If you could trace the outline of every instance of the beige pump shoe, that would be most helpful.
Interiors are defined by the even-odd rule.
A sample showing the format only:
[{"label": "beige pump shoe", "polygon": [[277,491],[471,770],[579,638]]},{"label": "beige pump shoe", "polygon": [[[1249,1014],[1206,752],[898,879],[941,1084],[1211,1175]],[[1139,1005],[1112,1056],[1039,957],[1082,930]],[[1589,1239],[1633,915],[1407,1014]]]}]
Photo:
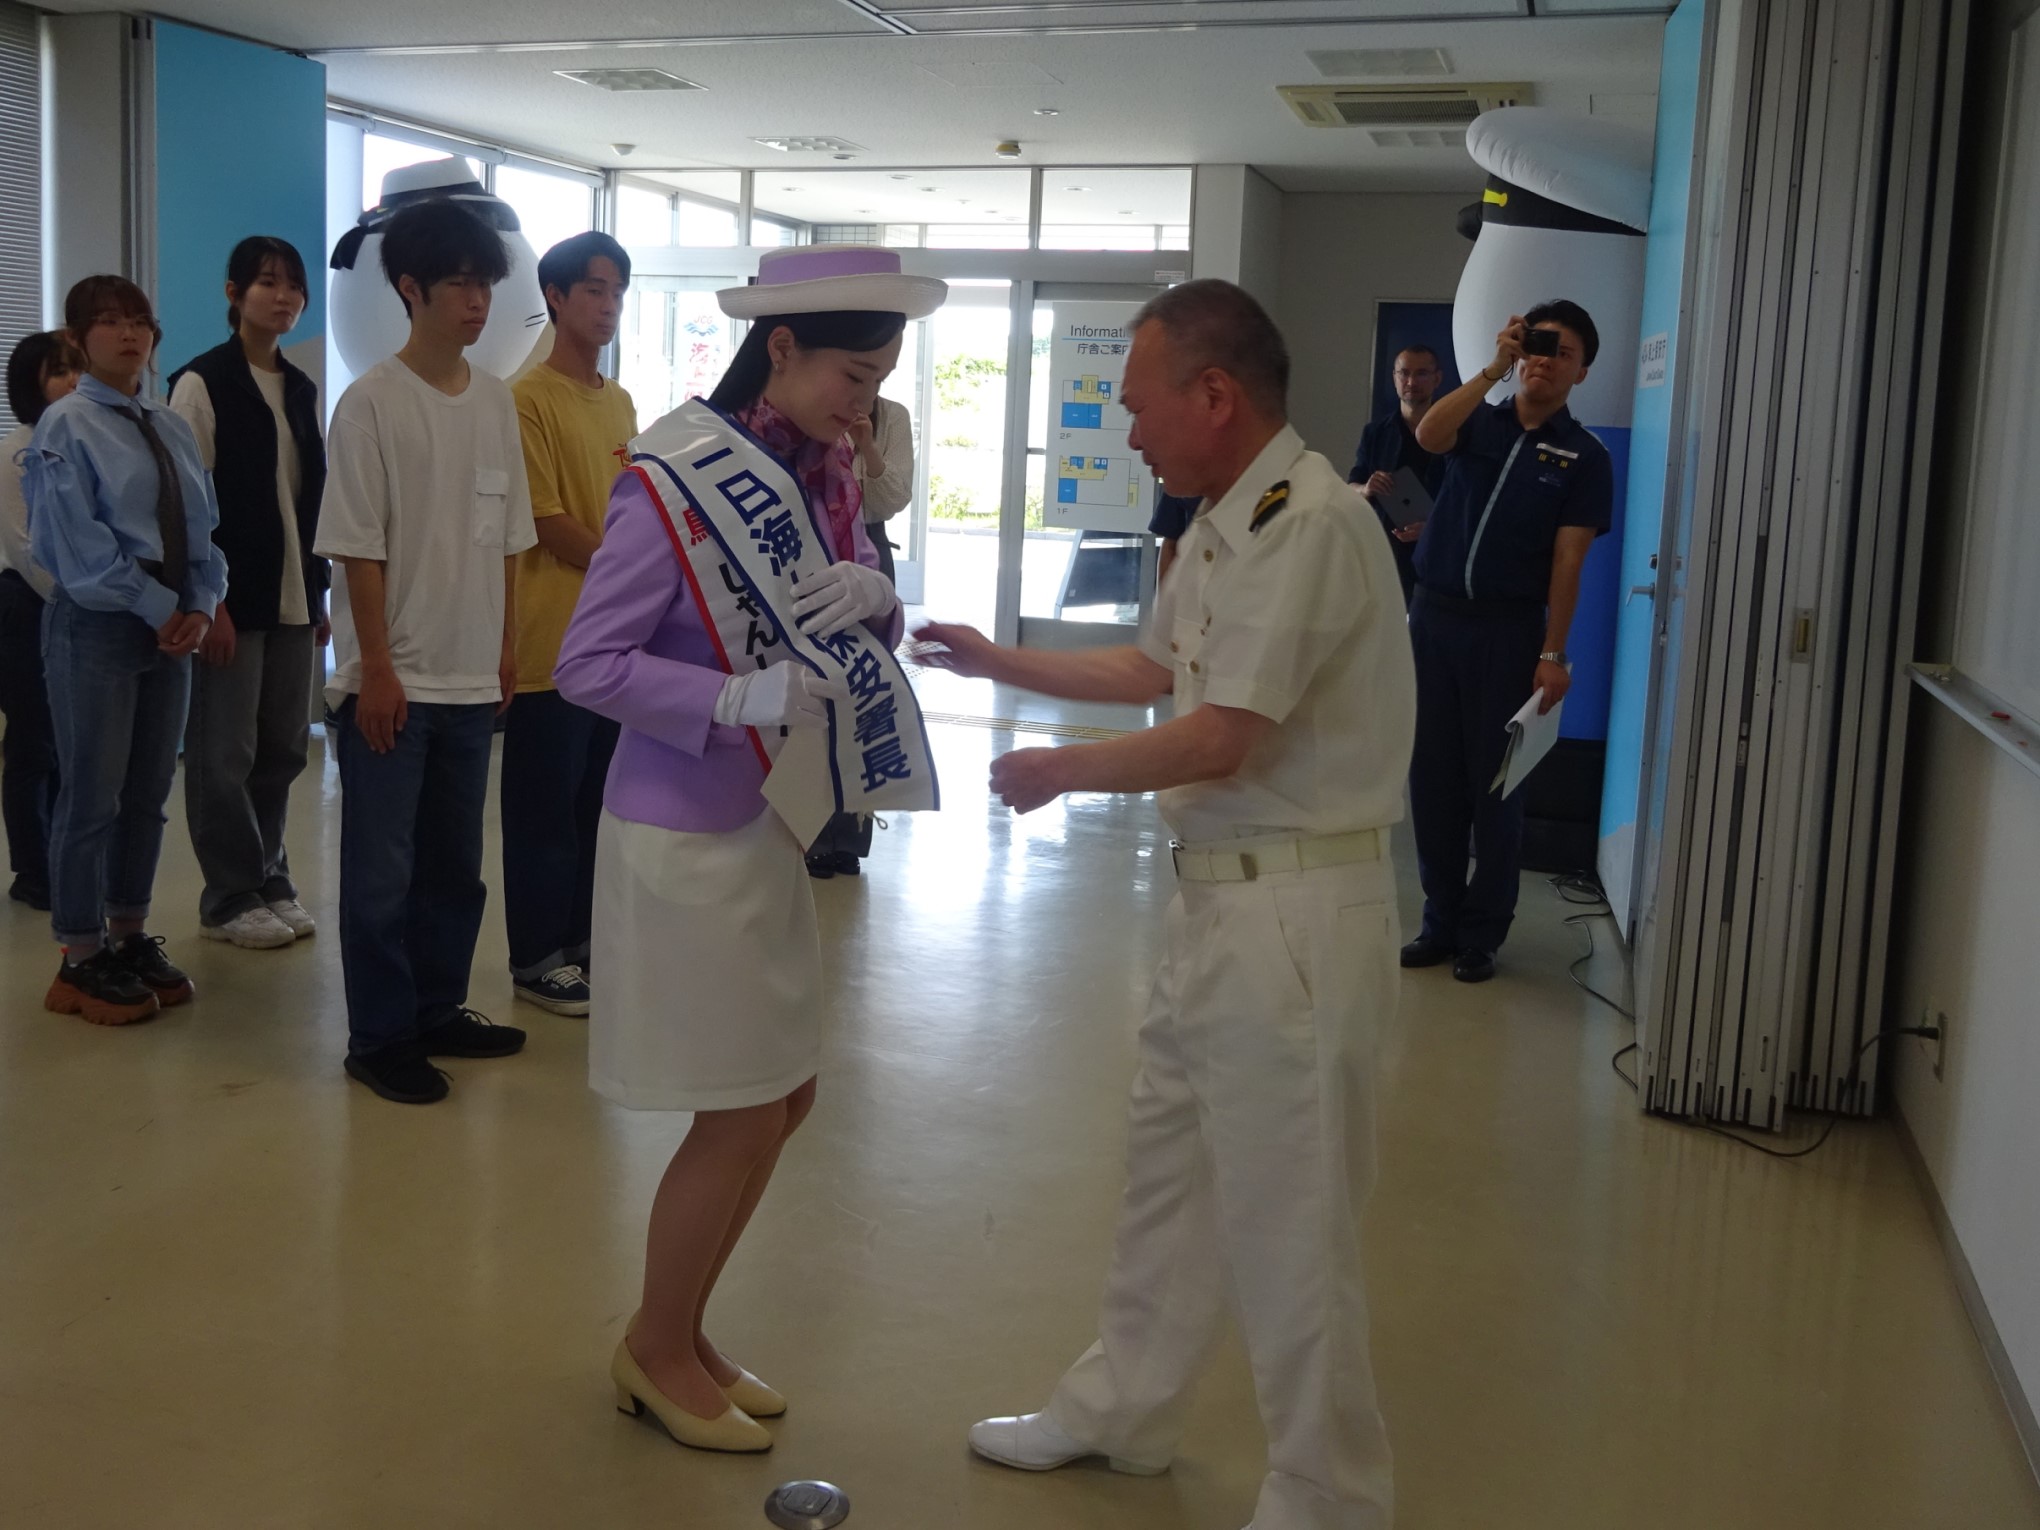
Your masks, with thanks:
[{"label": "beige pump shoe", "polygon": [[786,1398],[747,1370],[740,1368],[740,1378],[722,1388],[733,1404],[754,1419],[776,1418],[786,1414],[788,1406]]},{"label": "beige pump shoe", "polygon": [[631,1354],[625,1341],[619,1341],[612,1363],[611,1375],[616,1387],[617,1409],[637,1417],[647,1408],[675,1442],[695,1449],[732,1453],[762,1453],[772,1449],[773,1437],[742,1409],[733,1405],[716,1419],[701,1419],[662,1394],[645,1374]]}]

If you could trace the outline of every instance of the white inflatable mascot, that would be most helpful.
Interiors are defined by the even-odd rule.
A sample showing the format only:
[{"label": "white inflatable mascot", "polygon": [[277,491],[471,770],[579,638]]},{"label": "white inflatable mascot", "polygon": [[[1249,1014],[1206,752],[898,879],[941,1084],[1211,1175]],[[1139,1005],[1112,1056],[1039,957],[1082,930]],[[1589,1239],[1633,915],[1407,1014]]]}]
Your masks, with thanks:
[{"label": "white inflatable mascot", "polygon": [[[1476,240],[1455,296],[1454,347],[1461,376],[1470,376],[1491,362],[1499,329],[1543,300],[1570,299],[1588,310],[1600,335],[1599,356],[1567,405],[1574,418],[1597,436],[1611,453],[1615,491],[1613,531],[1598,541],[1583,571],[1579,603],[1568,644],[1575,680],[1565,703],[1561,745],[1527,786],[1526,866],[1557,856],[1569,869],[1593,865],[1612,673],[1631,414],[1636,374],[1652,172],[1652,134],[1631,125],[1525,106],[1485,112],[1468,130],[1467,150],[1489,177],[1481,204],[1467,210],[1461,229]],[[1514,392],[1507,379],[1489,397],[1498,400]]]},{"label": "white inflatable mascot", "polygon": [[410,332],[402,301],[386,278],[380,263],[381,228],[401,207],[440,198],[462,202],[502,234],[511,256],[510,275],[495,288],[489,320],[479,341],[467,353],[471,363],[506,379],[519,372],[547,327],[547,313],[537,277],[537,259],[512,208],[475,181],[465,160],[450,157],[394,170],[384,178],[380,204],[362,214],[355,227],[342,236],[331,257],[330,333],[348,370],[358,376],[402,347]]}]

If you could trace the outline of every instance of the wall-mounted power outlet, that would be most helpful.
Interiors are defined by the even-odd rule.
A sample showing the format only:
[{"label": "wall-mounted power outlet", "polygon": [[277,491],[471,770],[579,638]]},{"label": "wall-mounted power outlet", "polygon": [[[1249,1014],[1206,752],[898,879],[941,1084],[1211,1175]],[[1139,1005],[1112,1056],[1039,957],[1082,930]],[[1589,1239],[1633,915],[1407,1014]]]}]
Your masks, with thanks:
[{"label": "wall-mounted power outlet", "polygon": [[1949,1019],[1945,1013],[1929,1008],[1923,1017],[1922,1025],[1936,1029],[1937,1035],[1925,1041],[1931,1057],[1933,1073],[1937,1080],[1943,1078],[1948,1043]]}]

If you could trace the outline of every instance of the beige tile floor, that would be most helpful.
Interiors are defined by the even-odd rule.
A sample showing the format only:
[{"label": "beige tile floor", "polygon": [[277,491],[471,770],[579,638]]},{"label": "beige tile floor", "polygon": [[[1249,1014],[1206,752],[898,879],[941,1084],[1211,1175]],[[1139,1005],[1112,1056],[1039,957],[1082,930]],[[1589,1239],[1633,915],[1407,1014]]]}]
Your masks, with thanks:
[{"label": "beige tile floor", "polygon": [[[614,1111],[585,1090],[582,1025],[511,1006],[499,919],[485,927],[473,1001],[533,1031],[521,1058],[456,1065],[453,1099],[429,1110],[392,1107],[345,1081],[334,912],[338,783],[321,751],[299,789],[292,851],[323,933],[281,953],[245,953],[195,939],[195,872],[175,804],[155,923],[199,982],[199,1002],[144,1027],[102,1031],[39,1010],[51,954],[37,916],[10,904],[0,918],[9,999],[0,1015],[0,1526],[27,1527],[758,1526],[768,1488],[794,1476],[831,1477],[853,1494],[852,1530],[1239,1530],[1251,1510],[1262,1452],[1243,1359],[1231,1352],[1211,1377],[1175,1473],[1145,1482],[1085,1469],[1035,1479],[972,1462],[962,1432],[979,1415],[1034,1406],[1089,1336],[1120,1174],[1121,1100],[1170,873],[1150,802],[1089,799],[1014,821],[978,790],[1002,732],[939,727],[950,807],[883,833],[868,876],[816,888],[837,1002],[820,1103],[734,1264],[714,1314],[721,1342],[795,1398],[773,1456],[743,1460],[689,1454],[613,1411],[604,1366],[635,1299],[643,1211],[684,1120]],[[1606,1065],[1629,1028],[1567,983],[1578,940],[1552,891],[1531,879],[1503,979],[1476,992],[1418,973],[1383,1038],[1383,1180],[1370,1225],[1379,1377],[1397,1453],[1403,1530],[2002,1529],[2040,1525],[2040,1501],[1968,1329],[1916,1188],[1886,1126],[1848,1126],[1813,1160],[1783,1165],[1641,1117]],[[949,692],[930,705],[960,712],[986,700]]]}]

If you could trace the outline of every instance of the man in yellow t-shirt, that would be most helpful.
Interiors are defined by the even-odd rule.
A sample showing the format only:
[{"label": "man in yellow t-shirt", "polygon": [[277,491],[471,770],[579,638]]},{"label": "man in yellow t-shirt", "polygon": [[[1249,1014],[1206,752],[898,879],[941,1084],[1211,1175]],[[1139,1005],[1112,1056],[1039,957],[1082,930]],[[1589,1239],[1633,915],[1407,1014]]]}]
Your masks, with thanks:
[{"label": "man in yellow t-shirt", "polygon": [[557,336],[550,357],[513,384],[539,545],[518,558],[515,593],[517,688],[505,726],[501,784],[505,916],[516,996],[557,1014],[585,1017],[590,1008],[588,961],[596,838],[606,776],[619,725],[566,702],[556,691],[552,673],[591,558],[601,542],[609,494],[638,429],[634,407],[625,389],[600,374],[599,355],[616,334],[631,266],[623,247],[605,233],[588,232],[554,245],[540,261],[538,273]]}]

